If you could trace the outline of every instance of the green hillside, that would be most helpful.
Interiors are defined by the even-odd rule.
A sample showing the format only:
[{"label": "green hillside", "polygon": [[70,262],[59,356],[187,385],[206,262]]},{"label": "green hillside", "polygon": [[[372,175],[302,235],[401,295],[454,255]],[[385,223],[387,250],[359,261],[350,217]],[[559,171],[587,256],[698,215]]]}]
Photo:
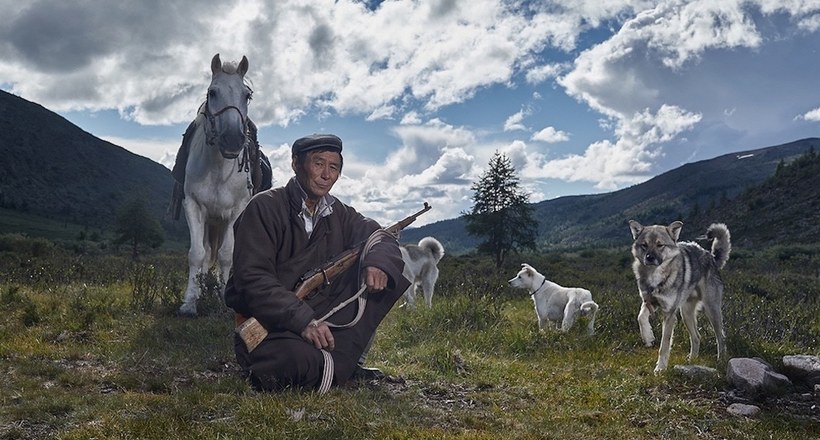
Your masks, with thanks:
[{"label": "green hillside", "polygon": [[[3,165],[0,169],[0,208],[48,218],[60,222],[73,223],[89,229],[112,230],[118,208],[131,197],[141,195],[147,200],[149,212],[157,219],[163,218],[173,186],[173,180],[168,169],[157,163],[93,136],[56,114],[39,105],[0,90],[0,155],[3,159]],[[186,234],[186,223],[165,221],[163,225],[169,234],[183,238]]]},{"label": "green hillside", "polygon": [[[812,149],[820,150],[820,138],[809,138],[781,145],[729,154],[706,160],[687,164],[659,175],[643,183],[611,193],[562,197],[533,204],[539,224],[538,246],[542,249],[593,246],[615,246],[627,244],[631,238],[627,225],[628,219],[635,219],[645,224],[664,223],[681,220],[688,225],[696,221],[691,216],[710,207],[735,198],[774,175],[778,167],[791,162]],[[462,217],[438,222],[405,231],[402,235],[402,242],[412,243],[427,235],[435,236],[442,242],[449,253],[455,255],[471,251],[477,243],[477,239],[466,234]],[[798,224],[811,223],[815,218],[810,210],[785,210],[772,204],[772,210],[763,209],[761,204],[754,214],[755,220],[766,224],[770,216],[781,216],[788,213],[790,219]],[[789,182],[792,187],[801,189],[776,195],[784,205],[795,204],[787,198],[797,193],[816,204],[819,196],[815,181],[805,176],[794,179],[806,181],[800,184]],[[684,228],[684,239],[690,239],[702,233],[699,228],[688,227]],[[820,242],[820,236],[816,232],[808,235]],[[740,215],[733,223],[742,223],[746,220]],[[799,206],[806,206],[808,202],[799,202]]]}]

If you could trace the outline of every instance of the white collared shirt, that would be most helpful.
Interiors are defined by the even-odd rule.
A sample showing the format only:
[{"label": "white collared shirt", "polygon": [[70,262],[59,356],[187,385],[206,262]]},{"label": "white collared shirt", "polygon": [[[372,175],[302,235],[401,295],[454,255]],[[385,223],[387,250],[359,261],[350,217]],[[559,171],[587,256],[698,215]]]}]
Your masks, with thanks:
[{"label": "white collared shirt", "polygon": [[306,204],[307,195],[297,180],[297,184],[302,192],[302,209],[299,216],[303,221],[307,235],[310,237],[314,229],[320,218],[325,217],[333,213],[333,209],[332,208],[333,198],[328,195],[323,196],[317,203],[312,213],[308,208]]}]

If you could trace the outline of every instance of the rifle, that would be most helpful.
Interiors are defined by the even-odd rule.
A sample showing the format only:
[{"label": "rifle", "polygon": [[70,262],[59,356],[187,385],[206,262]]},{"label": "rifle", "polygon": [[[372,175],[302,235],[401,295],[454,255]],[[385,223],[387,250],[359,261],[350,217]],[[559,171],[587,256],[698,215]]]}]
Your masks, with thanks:
[{"label": "rifle", "polygon": [[[321,267],[313,269],[302,275],[294,290],[298,298],[303,299],[311,293],[324,286],[329,285],[332,280],[355,264],[359,256],[364,245],[364,242],[359,244],[336,256]],[[424,208],[391,226],[384,230],[398,239],[400,231],[413,222],[421,215],[432,208],[427,202],[424,202]]]},{"label": "rifle", "polygon": [[[364,246],[364,241],[338,255],[320,267],[311,270],[301,276],[294,289],[295,294],[299,299],[303,299],[311,293],[329,284],[337,277],[355,264]],[[248,318],[236,313],[236,331],[245,343],[249,353],[267,336],[267,330],[253,317]],[[392,225],[384,230],[398,239],[401,230],[413,222],[421,215],[431,209],[428,203],[424,201],[424,207],[419,211]]]}]

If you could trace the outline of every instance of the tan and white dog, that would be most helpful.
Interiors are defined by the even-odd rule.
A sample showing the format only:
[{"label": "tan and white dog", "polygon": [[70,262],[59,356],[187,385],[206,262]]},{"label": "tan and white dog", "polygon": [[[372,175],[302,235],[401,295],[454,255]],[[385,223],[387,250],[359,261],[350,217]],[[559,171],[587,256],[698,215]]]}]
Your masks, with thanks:
[{"label": "tan and white dog", "polygon": [[587,334],[593,334],[595,319],[599,306],[593,301],[591,291],[581,288],[572,288],[564,287],[550,281],[525,262],[516,276],[508,281],[510,287],[526,289],[530,292],[533,300],[540,330],[544,330],[548,321],[559,323],[561,331],[566,332],[572,327],[580,316],[589,316]]},{"label": "tan and white dog", "polygon": [[434,238],[429,236],[421,239],[417,245],[411,244],[402,245],[400,249],[405,266],[403,275],[412,283],[404,293],[404,295],[408,307],[415,308],[415,303],[417,292],[422,291],[427,306],[432,308],[432,298],[439,273],[437,265],[444,255],[444,249],[441,243]]}]

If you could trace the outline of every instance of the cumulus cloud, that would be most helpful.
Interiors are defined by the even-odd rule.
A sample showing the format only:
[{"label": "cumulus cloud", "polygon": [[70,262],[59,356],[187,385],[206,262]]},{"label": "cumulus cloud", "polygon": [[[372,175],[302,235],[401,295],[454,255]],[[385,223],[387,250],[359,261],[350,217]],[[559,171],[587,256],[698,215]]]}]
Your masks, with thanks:
[{"label": "cumulus cloud", "polygon": [[548,65],[536,66],[528,70],[527,71],[525,77],[527,82],[533,84],[541,83],[550,78],[557,78],[561,72],[565,70],[567,66],[563,64],[546,64]]},{"label": "cumulus cloud", "polygon": [[180,145],[180,139],[143,139],[127,138],[115,136],[104,136],[103,139],[111,143],[125,148],[132,152],[137,151],[143,156],[156,161],[170,169],[173,167],[177,151]]},{"label": "cumulus cloud", "polygon": [[[405,2],[365,2],[357,0],[278,1],[246,0],[111,3],[0,0],[0,76],[3,88],[56,111],[114,109],[124,118],[145,125],[187,124],[206,94],[211,56],[219,52],[224,60],[238,60],[245,54],[251,62],[247,78],[256,92],[250,109],[261,133],[345,118],[359,117],[397,141],[376,155],[347,147],[345,171],[337,187],[340,195],[375,212],[396,212],[398,218],[429,197],[438,207],[428,219],[454,218],[470,201],[469,185],[497,149],[509,154],[526,187],[542,197],[542,179],[588,182],[603,191],[642,181],[657,172],[660,162],[677,153],[689,158],[688,141],[701,147],[747,141],[763,142],[803,121],[820,121],[816,94],[816,57],[793,55],[794,47],[814,47],[820,26],[820,5],[816,2],[783,1],[641,0],[510,2],[501,0]],[[166,165],[172,162],[179,141],[138,140],[121,137],[108,140],[146,153]],[[470,126],[471,99],[490,89],[499,109],[485,125]],[[281,184],[291,175],[288,145],[262,146],[275,165],[274,179]],[[532,100],[546,108],[566,108],[568,102],[579,104],[575,111],[540,119],[540,129],[525,140],[517,139],[541,111]],[[527,88],[531,103],[512,102],[506,93]],[[572,123],[584,117],[599,123],[591,129]],[[486,126],[504,120],[503,131]],[[544,152],[543,143],[561,143]]]},{"label": "cumulus cloud", "polygon": [[529,110],[523,109],[507,118],[504,124],[503,131],[527,130],[527,127],[522,123],[523,119],[529,115]]},{"label": "cumulus cloud", "polygon": [[[402,108],[404,99],[413,99],[431,111],[469,98],[481,87],[509,81],[518,63],[545,47],[553,37],[570,46],[579,29],[571,22],[557,28],[543,25],[557,19],[541,11],[528,19],[501,2],[450,3],[446,9],[438,3],[386,2],[370,12],[358,1],[266,2],[249,0],[240,2],[220,2],[209,7],[170,3],[133,3],[126,7],[105,4],[63,5],[35,1],[2,27],[2,35],[15,54],[11,66],[1,71],[17,92],[57,110],[116,108],[128,117],[145,124],[177,123],[189,119],[190,112],[205,95],[208,62],[215,51],[226,59],[247,55],[251,62],[249,74],[257,86],[257,123],[287,125],[311,109],[328,109],[340,114],[366,114],[372,119],[389,118]],[[44,74],[32,81],[22,67],[28,64]],[[190,46],[190,35],[197,35],[198,45]],[[69,97],[53,93],[59,89],[70,91]],[[90,82],[94,88],[75,87]]]},{"label": "cumulus cloud", "polygon": [[820,107],[818,107],[802,115],[800,115],[795,119],[800,119],[808,121],[816,122],[820,122]]},{"label": "cumulus cloud", "polygon": [[533,134],[531,139],[536,141],[540,141],[548,143],[554,143],[561,142],[569,140],[569,135],[563,131],[557,130],[553,126],[548,126],[537,132]]},{"label": "cumulus cloud", "polygon": [[653,160],[661,153],[649,146],[668,141],[684,131],[690,128],[700,120],[700,115],[671,106],[663,106],[655,114],[647,110],[636,113],[629,119],[622,120],[617,130],[619,136],[616,141],[603,140],[590,144],[582,154],[571,154],[558,159],[548,160],[541,158],[542,163],[536,167],[529,168],[529,174],[536,178],[550,178],[571,181],[582,181],[595,182],[595,187],[604,190],[613,190],[625,185],[635,184],[651,177]]},{"label": "cumulus cloud", "polygon": [[[716,2],[708,0],[694,0],[687,2],[661,2],[634,15],[610,38],[582,52],[574,61],[572,69],[556,79],[569,95],[585,103],[604,116],[604,127],[611,127],[616,139],[592,142],[583,154],[572,154],[545,164],[544,174],[568,180],[588,180],[605,189],[613,189],[651,176],[655,160],[663,157],[663,145],[676,139],[682,132],[691,130],[708,116],[710,127],[726,126],[726,130],[742,127],[752,133],[761,122],[759,116],[725,111],[739,103],[745,106],[758,86],[738,87],[732,74],[750,70],[745,64],[765,49],[760,27],[755,21],[763,13],[785,12],[786,7],[775,7],[771,1],[749,2]],[[773,75],[773,70],[757,59],[754,64],[759,75]],[[816,5],[810,8],[788,11],[798,16],[820,7]],[[730,66],[731,61],[723,61],[729,54],[737,67]],[[717,69],[730,72],[723,75],[715,75]],[[715,97],[731,100],[727,105]]]}]

